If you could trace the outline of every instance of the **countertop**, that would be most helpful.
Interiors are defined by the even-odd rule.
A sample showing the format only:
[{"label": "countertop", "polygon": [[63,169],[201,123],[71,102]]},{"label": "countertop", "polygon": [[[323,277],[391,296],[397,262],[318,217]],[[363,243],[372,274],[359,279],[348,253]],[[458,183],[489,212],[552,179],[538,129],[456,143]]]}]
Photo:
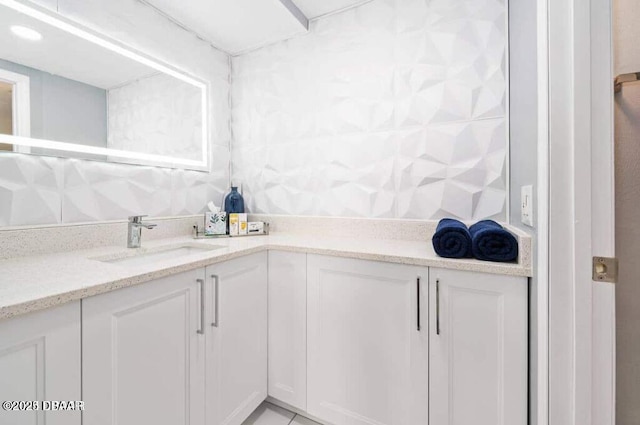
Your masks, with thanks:
[{"label": "countertop", "polygon": [[324,238],[282,233],[273,233],[267,236],[254,236],[234,238],[202,239],[196,240],[190,237],[173,238],[146,242],[138,252],[153,252],[169,246],[184,245],[215,245],[217,249],[135,266],[128,266],[99,261],[131,254],[125,247],[113,246],[61,253],[11,258],[0,261],[0,320],[43,309],[190,270],[203,267],[246,255],[267,250],[278,250],[328,255],[359,259],[525,277],[531,275],[530,258],[520,259],[521,264],[485,262],[471,259],[447,259],[436,256],[430,243],[423,241],[414,241],[370,239]]}]

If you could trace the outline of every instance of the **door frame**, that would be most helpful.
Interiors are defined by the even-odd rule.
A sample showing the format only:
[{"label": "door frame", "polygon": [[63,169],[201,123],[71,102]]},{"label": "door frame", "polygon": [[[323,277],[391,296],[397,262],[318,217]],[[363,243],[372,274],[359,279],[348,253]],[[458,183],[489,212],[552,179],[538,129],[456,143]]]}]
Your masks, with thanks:
[{"label": "door frame", "polygon": [[549,14],[549,250],[549,425],[613,425],[615,420],[615,289],[613,284],[594,282],[591,276],[592,256],[615,256],[614,234],[614,212],[612,10],[612,0],[548,0]]},{"label": "door frame", "polygon": [[[549,0],[537,0],[537,82],[538,110],[537,114],[538,130],[537,157],[537,234],[535,244],[536,267],[534,276],[537,281],[536,292],[529,296],[536,297],[535,304],[537,309],[535,317],[536,323],[529,326],[535,329],[536,342],[530,341],[536,356],[536,364],[530,366],[531,372],[530,377],[531,405],[530,420],[532,425],[549,425],[549,190],[550,186],[549,177],[549,68]],[[530,299],[530,305],[534,305],[534,301]]]}]

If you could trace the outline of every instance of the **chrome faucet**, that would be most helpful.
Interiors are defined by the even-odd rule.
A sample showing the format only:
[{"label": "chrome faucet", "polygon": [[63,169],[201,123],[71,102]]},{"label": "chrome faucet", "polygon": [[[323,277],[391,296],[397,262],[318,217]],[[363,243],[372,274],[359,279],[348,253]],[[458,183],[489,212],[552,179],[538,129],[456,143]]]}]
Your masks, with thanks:
[{"label": "chrome faucet", "polygon": [[143,223],[141,219],[147,215],[140,215],[138,216],[130,216],[128,224],[128,235],[127,244],[128,248],[139,248],[141,245],[141,232],[143,227],[147,229],[152,229],[158,225],[151,223]]}]

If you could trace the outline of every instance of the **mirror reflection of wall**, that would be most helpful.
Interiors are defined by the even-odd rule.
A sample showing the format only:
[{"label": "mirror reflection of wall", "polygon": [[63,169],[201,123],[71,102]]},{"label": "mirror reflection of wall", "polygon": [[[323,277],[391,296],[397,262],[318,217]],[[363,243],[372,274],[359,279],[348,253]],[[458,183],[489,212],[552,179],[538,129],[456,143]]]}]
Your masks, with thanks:
[{"label": "mirror reflection of wall", "polygon": [[[65,141],[71,141],[91,146],[106,147],[107,142],[106,109],[106,90],[55,75],[36,69],[0,59],[0,72],[6,71],[25,76],[29,78],[30,120],[30,135],[35,138],[48,140]],[[4,135],[14,133],[1,131]]]},{"label": "mirror reflection of wall", "polygon": [[[161,73],[154,73],[108,89],[101,88],[55,75],[36,69],[0,59],[0,78],[5,71],[28,78],[30,92],[29,101],[30,137],[56,141],[67,141],[84,145],[161,155],[167,155],[187,159],[198,160],[201,154],[201,89]],[[13,83],[3,83],[6,88],[6,105],[2,110],[0,134],[14,134],[12,123],[13,119],[12,101]],[[33,148],[29,153],[40,154],[55,154],[45,149]],[[73,156],[94,159],[106,159],[95,155],[77,155]],[[3,144],[4,150],[13,150],[12,145]]]},{"label": "mirror reflection of wall", "polygon": [[[65,25],[52,25],[54,19],[41,21],[38,14],[21,13],[6,6],[0,6],[0,81],[7,83],[2,96],[3,105],[0,116],[0,150],[26,153],[139,164],[185,164],[186,168],[205,169],[207,162],[206,102],[206,86],[201,82],[148,58],[141,57],[118,46],[107,48],[109,41],[93,42],[93,35],[80,36],[80,32],[64,30]],[[16,136],[30,140],[8,138],[1,135]]]},{"label": "mirror reflection of wall", "polygon": [[202,153],[201,144],[202,125],[201,110],[201,92],[197,87],[178,81],[174,78],[165,74],[157,73],[108,90],[108,148],[162,155],[167,155],[194,160],[199,159]]}]

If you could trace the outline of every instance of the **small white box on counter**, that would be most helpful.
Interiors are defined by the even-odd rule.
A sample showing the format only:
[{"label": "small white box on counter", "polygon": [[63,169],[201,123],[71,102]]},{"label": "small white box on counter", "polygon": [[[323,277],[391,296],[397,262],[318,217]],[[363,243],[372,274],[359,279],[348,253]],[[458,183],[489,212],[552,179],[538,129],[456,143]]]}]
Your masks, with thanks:
[{"label": "small white box on counter", "polygon": [[260,234],[264,233],[264,223],[262,222],[249,222],[248,225],[248,234]]}]

